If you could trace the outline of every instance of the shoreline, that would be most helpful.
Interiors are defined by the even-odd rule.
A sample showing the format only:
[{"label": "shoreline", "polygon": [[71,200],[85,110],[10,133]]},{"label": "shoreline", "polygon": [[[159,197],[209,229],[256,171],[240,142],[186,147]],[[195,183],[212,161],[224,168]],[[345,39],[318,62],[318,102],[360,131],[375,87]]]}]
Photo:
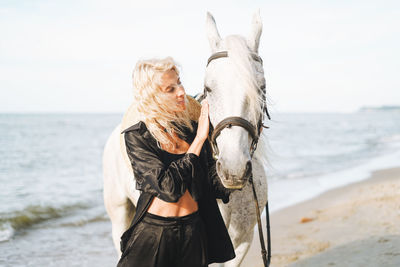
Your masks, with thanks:
[{"label": "shoreline", "polygon": [[[400,246],[400,227],[395,225],[400,225],[400,167],[381,169],[373,171],[367,179],[332,189],[308,200],[277,210],[270,214],[271,224],[272,248],[271,267],[290,266],[390,266],[400,266],[400,251],[393,251]],[[241,266],[263,266],[260,249],[258,231],[255,230],[252,244]],[[264,236],[266,236],[265,229],[265,215],[263,221]]]}]

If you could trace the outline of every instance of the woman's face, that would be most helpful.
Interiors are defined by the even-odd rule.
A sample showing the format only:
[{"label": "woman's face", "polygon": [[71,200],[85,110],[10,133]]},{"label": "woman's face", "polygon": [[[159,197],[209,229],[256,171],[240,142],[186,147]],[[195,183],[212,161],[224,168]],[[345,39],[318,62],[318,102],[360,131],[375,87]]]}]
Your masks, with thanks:
[{"label": "woman's face", "polygon": [[175,71],[175,70],[172,69],[167,71],[162,75],[161,80],[161,91],[164,92],[171,102],[176,103],[176,107],[172,107],[174,112],[179,112],[184,111],[186,107],[185,100],[185,91],[183,85],[182,85],[179,77]]}]

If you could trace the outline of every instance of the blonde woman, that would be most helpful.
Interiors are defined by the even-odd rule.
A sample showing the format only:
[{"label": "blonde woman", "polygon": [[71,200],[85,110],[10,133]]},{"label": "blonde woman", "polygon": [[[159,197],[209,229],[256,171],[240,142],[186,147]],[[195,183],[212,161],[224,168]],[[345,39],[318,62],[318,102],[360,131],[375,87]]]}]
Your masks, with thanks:
[{"label": "blonde woman", "polygon": [[121,248],[122,254],[118,264],[119,267],[126,266],[183,266],[200,267],[215,262],[225,262],[235,257],[232,244],[218,207],[216,198],[222,199],[224,203],[228,203],[230,191],[223,187],[215,171],[215,164],[207,138],[209,131],[208,103],[203,101],[198,123],[190,120],[185,91],[181,83],[177,66],[173,59],[169,58],[138,61],[133,74],[134,95],[141,121],[123,131],[128,155],[130,159],[136,181],[136,187],[141,193],[136,209],[136,213],[130,227],[121,237]]}]

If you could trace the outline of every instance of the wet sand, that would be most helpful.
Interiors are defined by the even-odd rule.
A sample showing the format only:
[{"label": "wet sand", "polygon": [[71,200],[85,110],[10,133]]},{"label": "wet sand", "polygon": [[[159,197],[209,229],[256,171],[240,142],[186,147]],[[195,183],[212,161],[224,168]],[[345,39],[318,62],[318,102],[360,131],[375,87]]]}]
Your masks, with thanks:
[{"label": "wet sand", "polygon": [[[278,211],[271,215],[272,253],[271,267],[287,266],[293,267],[308,266],[312,267],[335,266],[361,266],[365,267],[374,266],[400,266],[400,168],[374,171],[369,179],[331,190],[312,199]],[[258,233],[256,230],[251,247],[241,266],[255,267],[263,266],[260,249]]]}]

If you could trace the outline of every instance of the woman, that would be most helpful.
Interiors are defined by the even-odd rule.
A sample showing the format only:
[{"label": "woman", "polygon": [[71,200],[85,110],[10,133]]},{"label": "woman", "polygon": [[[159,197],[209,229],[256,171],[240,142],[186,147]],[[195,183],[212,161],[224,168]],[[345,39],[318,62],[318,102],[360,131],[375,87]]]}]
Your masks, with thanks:
[{"label": "woman", "polygon": [[128,155],[132,165],[136,182],[136,188],[141,191],[135,215],[130,227],[121,237],[121,249],[122,253],[118,266],[192,266],[205,266],[214,262],[225,262],[235,257],[233,247],[218,207],[216,198],[222,199],[224,203],[228,203],[230,191],[223,187],[215,171],[215,162],[212,157],[210,144],[207,139],[209,131],[208,104],[203,102],[198,123],[190,120],[185,91],[179,79],[179,71],[171,57],[159,60],[148,60],[138,62],[133,73],[134,97],[141,120],[140,122],[123,131]]}]

